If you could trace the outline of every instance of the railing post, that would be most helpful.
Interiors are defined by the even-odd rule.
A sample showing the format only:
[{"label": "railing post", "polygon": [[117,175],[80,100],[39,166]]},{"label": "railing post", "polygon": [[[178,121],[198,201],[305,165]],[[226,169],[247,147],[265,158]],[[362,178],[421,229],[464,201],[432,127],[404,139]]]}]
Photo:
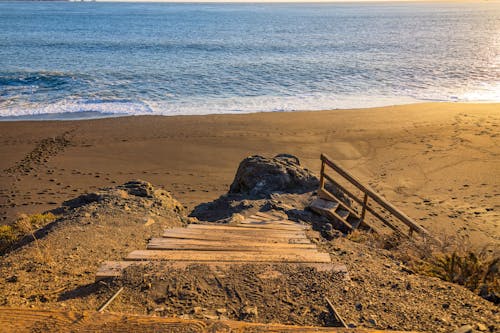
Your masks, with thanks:
[{"label": "railing post", "polygon": [[365,217],[366,209],[368,199],[368,195],[365,191],[364,194],[362,209],[360,219],[360,224],[363,223],[364,217]]},{"label": "railing post", "polygon": [[325,163],[323,159],[321,159],[321,163],[320,180],[320,190],[322,190],[324,189],[324,185],[325,181],[324,176]]}]

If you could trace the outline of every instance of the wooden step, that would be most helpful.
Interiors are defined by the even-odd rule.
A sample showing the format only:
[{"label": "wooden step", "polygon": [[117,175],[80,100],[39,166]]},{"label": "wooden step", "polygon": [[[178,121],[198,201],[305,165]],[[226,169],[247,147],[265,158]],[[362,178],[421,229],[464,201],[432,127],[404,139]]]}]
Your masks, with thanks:
[{"label": "wooden step", "polygon": [[277,251],[273,253],[267,252],[253,252],[231,251],[173,251],[151,250],[136,250],[130,253],[125,260],[152,260],[183,261],[192,261],[201,262],[205,261],[236,262],[284,262],[311,262],[326,263],[331,261],[330,257],[328,253],[321,253],[314,250],[308,250],[304,249],[300,251]]},{"label": "wooden step", "polygon": [[309,207],[314,211],[321,215],[322,215],[330,219],[335,228],[342,231],[346,233],[352,231],[352,226],[341,216],[335,211],[339,206],[338,201],[337,203],[319,198],[313,200]]},{"label": "wooden step", "polygon": [[[165,251],[180,250],[205,251],[227,251],[250,252],[269,252],[271,253],[286,252],[290,253],[296,251],[306,251],[317,250],[313,247],[296,247],[301,244],[285,244],[289,247],[278,246],[280,247],[272,246],[267,246],[266,243],[254,243],[253,245],[227,244],[227,242],[220,242],[226,244],[210,245],[188,244],[166,244],[162,242],[150,242],[147,246],[147,250],[167,250]],[[309,246],[314,244],[305,244]]]},{"label": "wooden step", "polygon": [[[334,327],[318,327],[275,324],[252,323],[243,321],[225,320],[206,320],[173,318],[157,316],[136,315],[113,312],[105,312],[87,311],[81,312],[53,310],[9,308],[0,307],[0,327],[2,327],[2,333],[23,333],[44,331],[45,332],[93,332],[108,333],[121,332],[126,333],[139,332],[143,333],[172,332],[190,332],[197,333],[220,332],[238,332],[242,333],[259,332],[289,333],[308,332],[329,333],[383,333],[388,331],[361,328],[349,329]],[[393,333],[403,333],[405,332],[389,331]]]},{"label": "wooden step", "polygon": [[186,227],[177,227],[170,229],[165,230],[165,233],[170,232],[182,232],[194,234],[199,233],[230,234],[258,236],[291,236],[303,234],[303,230],[281,230],[266,228],[246,228],[234,226],[222,226],[203,225],[193,224]]},{"label": "wooden step", "polygon": [[236,226],[246,228],[266,229],[287,230],[309,230],[311,226],[297,223],[290,224],[280,223],[279,224],[280,220],[275,223],[244,223],[244,222],[234,225]]},{"label": "wooden step", "polygon": [[280,231],[264,231],[246,230],[238,231],[220,229],[216,230],[190,229],[184,228],[167,229],[162,236],[167,237],[187,238],[196,237],[215,237],[224,238],[233,237],[261,239],[270,239],[275,238],[279,239],[298,238],[306,238],[304,232]]},{"label": "wooden step", "polygon": [[254,214],[250,217],[258,217],[263,218],[267,220],[274,220],[279,219],[281,218],[272,214],[270,214],[263,212],[258,212]]},{"label": "wooden step", "polygon": [[197,233],[171,232],[165,232],[162,236],[163,238],[182,239],[200,240],[233,242],[238,241],[258,241],[264,243],[282,243],[284,242],[292,244],[307,244],[311,243],[309,239],[304,235],[299,234],[294,236],[269,236],[257,238],[251,235],[220,235]]},{"label": "wooden step", "polygon": [[214,229],[225,230],[246,231],[252,230],[257,231],[266,231],[270,230],[284,231],[300,231],[308,228],[299,224],[293,225],[264,224],[257,225],[247,224],[190,224],[186,227],[189,229],[203,229],[207,230]]},{"label": "wooden step", "polygon": [[[250,264],[255,265],[281,265],[283,262],[241,262],[207,261],[203,262],[189,261],[162,261],[161,264],[176,269],[184,269],[191,265],[195,265],[199,264],[208,266],[211,269],[215,271],[226,270],[231,269],[231,266],[238,265],[246,265]],[[122,276],[123,270],[131,266],[135,265],[158,264],[158,261],[151,261],[144,260],[140,261],[107,261],[102,263],[96,274],[96,281],[108,278],[114,278]],[[325,271],[343,273],[347,273],[347,267],[342,264],[334,264],[330,262],[325,263],[299,262],[297,263],[288,263],[287,265],[292,268],[306,267],[315,269],[320,272]]]},{"label": "wooden step", "polygon": [[349,211],[350,213],[351,214],[357,218],[360,218],[357,212],[353,210],[350,206],[346,204],[341,200],[333,195],[327,191],[323,190],[325,189],[320,189],[318,192],[318,196],[323,199],[329,201],[337,202],[340,206],[339,208]]},{"label": "wooden step", "polygon": [[260,220],[251,218],[247,218],[240,222],[240,224],[257,224],[255,225],[262,224],[266,225],[269,224],[289,225],[297,225],[298,223],[287,219],[283,219],[273,220],[272,221],[268,220]]},{"label": "wooden step", "polygon": [[262,251],[266,250],[271,251],[274,249],[316,249],[315,245],[311,243],[305,244],[291,244],[287,242],[271,243],[266,243],[255,241],[246,241],[240,240],[228,243],[227,241],[218,241],[196,240],[186,239],[164,238],[154,238],[149,241],[147,248],[150,249],[159,249],[200,250],[211,250],[230,249],[235,250],[239,249],[242,251]]}]

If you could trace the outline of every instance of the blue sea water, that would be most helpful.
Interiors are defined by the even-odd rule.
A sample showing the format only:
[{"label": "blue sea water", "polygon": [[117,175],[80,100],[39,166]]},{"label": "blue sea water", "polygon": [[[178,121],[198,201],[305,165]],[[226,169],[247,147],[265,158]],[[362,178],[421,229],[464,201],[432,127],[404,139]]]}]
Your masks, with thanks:
[{"label": "blue sea water", "polygon": [[424,101],[500,101],[500,2],[455,3],[371,3],[303,4],[212,4],[45,2],[0,2],[0,120],[12,117],[72,118],[113,115],[159,114],[163,115],[308,110],[379,106]]}]

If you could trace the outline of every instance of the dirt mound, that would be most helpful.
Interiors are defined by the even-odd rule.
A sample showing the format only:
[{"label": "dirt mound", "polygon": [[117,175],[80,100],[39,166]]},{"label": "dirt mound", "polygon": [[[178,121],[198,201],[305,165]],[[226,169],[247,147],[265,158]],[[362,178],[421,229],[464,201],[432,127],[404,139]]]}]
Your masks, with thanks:
[{"label": "dirt mound", "polygon": [[301,167],[298,158],[292,155],[286,154],[280,154],[272,158],[266,158],[258,155],[247,157],[240,163],[234,180],[230,187],[229,193],[234,194],[245,194],[257,198],[266,198],[273,193],[303,193],[315,190],[319,184],[318,178],[312,174],[309,170]]},{"label": "dirt mound", "polygon": [[133,180],[122,185],[110,188],[106,188],[99,191],[82,195],[74,199],[69,200],[63,203],[63,208],[54,211],[58,213],[77,209],[81,210],[110,209],[123,209],[126,211],[146,209],[153,213],[172,212],[185,216],[185,210],[181,203],[174,199],[169,192],[160,189],[156,189],[148,182],[141,180]]},{"label": "dirt mound", "polygon": [[185,224],[187,220],[183,206],[166,191],[154,188],[150,183],[143,181],[132,181],[120,186],[102,189],[93,193],[88,193],[68,201],[61,207],[52,211],[58,219],[40,230],[33,230],[17,249],[0,258],[0,276],[6,277],[0,281],[0,305],[9,306],[39,306],[43,303],[61,306],[71,309],[75,303],[81,304],[77,308],[91,308],[99,306],[93,303],[83,305],[79,298],[98,289],[94,283],[95,271],[104,260],[120,260],[132,250],[144,248],[150,238],[161,234],[164,229]]},{"label": "dirt mound", "polygon": [[234,265],[223,270],[214,270],[205,265],[193,264],[184,269],[177,269],[164,263],[129,267],[117,282],[115,288],[124,287],[127,291],[127,304],[132,308],[141,308],[146,310],[148,314],[154,314],[162,316],[201,319],[223,319],[242,320],[250,322],[329,326],[335,326],[339,324],[330,312],[325,298],[331,291],[341,285],[346,277],[345,273],[337,272],[320,272],[313,268],[282,264]]}]

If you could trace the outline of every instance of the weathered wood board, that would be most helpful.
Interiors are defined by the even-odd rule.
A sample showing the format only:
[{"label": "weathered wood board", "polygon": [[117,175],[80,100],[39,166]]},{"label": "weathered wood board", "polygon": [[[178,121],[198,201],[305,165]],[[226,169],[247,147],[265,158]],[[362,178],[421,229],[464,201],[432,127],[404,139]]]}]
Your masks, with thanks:
[{"label": "weathered wood board", "polygon": [[307,249],[303,249],[300,251],[288,251],[262,252],[248,252],[226,251],[192,251],[188,250],[182,251],[143,250],[134,250],[124,259],[129,260],[143,260],[192,261],[201,262],[205,261],[246,262],[295,262],[311,262],[326,263],[331,262],[330,255],[326,253],[322,253]]},{"label": "weathered wood board", "polygon": [[[1,332],[6,333],[51,332],[112,333],[116,332],[131,333],[139,332],[144,333],[170,332],[174,333],[187,332],[200,333],[217,332],[254,333],[262,332],[279,333],[312,332],[345,333],[378,333],[389,332],[370,329],[349,329],[330,327],[318,327],[252,323],[226,320],[219,320],[207,321],[201,320],[144,316],[104,312],[100,313],[91,311],[83,312],[76,312],[49,310],[32,309],[0,308],[0,322]],[[391,333],[403,333],[393,331]]]},{"label": "weathered wood board", "polygon": [[239,223],[231,224],[200,223],[191,224],[184,228],[179,227],[166,230],[161,238],[151,239],[146,250],[139,250],[133,251],[122,261],[104,263],[97,273],[96,279],[120,276],[122,270],[132,264],[128,263],[157,262],[174,263],[181,267],[196,263],[214,266],[242,264],[284,264],[319,265],[316,269],[327,270],[332,270],[333,265],[329,254],[319,252],[316,245],[311,243],[305,232],[309,227],[282,218],[263,213],[253,215]]}]

